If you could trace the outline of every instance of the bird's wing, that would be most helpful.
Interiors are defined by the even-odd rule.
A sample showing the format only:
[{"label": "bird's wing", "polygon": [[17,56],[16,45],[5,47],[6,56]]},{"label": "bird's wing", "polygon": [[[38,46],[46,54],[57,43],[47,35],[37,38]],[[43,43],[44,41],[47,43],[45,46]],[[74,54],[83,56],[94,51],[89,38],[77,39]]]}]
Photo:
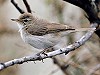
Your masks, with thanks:
[{"label": "bird's wing", "polygon": [[42,26],[40,25],[32,26],[31,24],[31,26],[27,28],[28,33],[32,34],[30,35],[35,35],[40,36],[53,33],[56,33],[69,30],[76,30],[70,26],[69,26],[62,24],[63,25],[55,23],[49,23],[51,24],[43,25]]},{"label": "bird's wing", "polygon": [[46,27],[38,26],[32,26],[34,25],[27,27],[27,32],[32,35],[35,35],[40,36],[45,35],[45,34],[47,30],[47,28]]},{"label": "bird's wing", "polygon": [[76,30],[72,27],[67,25],[54,23],[50,23],[52,24],[46,26],[46,28],[48,28],[47,32],[48,34],[51,33],[55,33],[64,31],[71,30]]}]

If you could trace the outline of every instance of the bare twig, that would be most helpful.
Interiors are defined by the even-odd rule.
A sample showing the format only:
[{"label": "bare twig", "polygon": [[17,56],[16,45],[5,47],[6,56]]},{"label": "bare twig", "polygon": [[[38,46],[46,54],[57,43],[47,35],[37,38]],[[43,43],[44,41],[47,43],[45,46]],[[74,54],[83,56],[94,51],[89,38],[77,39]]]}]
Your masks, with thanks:
[{"label": "bare twig", "polygon": [[[87,17],[91,24],[92,23],[97,22],[98,24],[98,19],[99,21],[99,25],[100,23],[100,19],[99,19],[97,9],[96,10],[94,6],[93,8],[93,0],[63,0],[77,6],[81,8],[86,12],[88,16]],[[95,3],[94,2],[94,4],[95,4]],[[96,8],[97,8],[97,7],[96,6]]]},{"label": "bare twig", "polygon": [[27,12],[32,13],[31,9],[27,1],[25,0],[23,0],[24,3],[26,7],[27,11]]},{"label": "bare twig", "polygon": [[[25,62],[32,61],[42,60],[46,58],[51,58],[53,56],[59,55],[64,53],[68,54],[69,52],[73,51],[77,48],[78,48],[82,45],[91,37],[95,30],[93,31],[89,31],[80,39],[74,43],[70,45],[65,48],[60,49],[47,53],[47,55],[41,54],[39,57],[37,54],[35,55],[28,56],[17,59],[16,59],[3,63],[0,64],[0,70],[2,70],[8,67],[12,66],[16,64],[21,64]],[[96,28],[98,26],[95,22],[95,24],[90,25],[94,28]]]},{"label": "bare twig", "polygon": [[22,15],[24,12],[17,4],[14,0],[11,0],[11,2]]},{"label": "bare twig", "polygon": [[[100,2],[100,0],[62,0],[71,3],[71,4],[75,5],[83,9],[87,13],[87,16],[86,17],[89,20],[90,23],[97,23],[98,24],[98,27],[100,25],[100,18],[98,17],[98,13],[99,13],[98,7],[99,8],[98,6],[99,6],[99,2]],[[97,31],[95,32],[100,37],[100,30]],[[94,6],[95,5],[95,7]],[[96,8],[95,7],[96,7]]]}]

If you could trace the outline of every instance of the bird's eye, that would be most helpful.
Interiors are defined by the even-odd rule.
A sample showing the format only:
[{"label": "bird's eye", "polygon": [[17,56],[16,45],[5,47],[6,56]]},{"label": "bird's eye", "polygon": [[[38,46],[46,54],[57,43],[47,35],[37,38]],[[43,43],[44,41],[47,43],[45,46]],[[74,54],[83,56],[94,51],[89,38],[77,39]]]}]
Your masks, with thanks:
[{"label": "bird's eye", "polygon": [[27,22],[29,20],[25,19],[24,22]]}]

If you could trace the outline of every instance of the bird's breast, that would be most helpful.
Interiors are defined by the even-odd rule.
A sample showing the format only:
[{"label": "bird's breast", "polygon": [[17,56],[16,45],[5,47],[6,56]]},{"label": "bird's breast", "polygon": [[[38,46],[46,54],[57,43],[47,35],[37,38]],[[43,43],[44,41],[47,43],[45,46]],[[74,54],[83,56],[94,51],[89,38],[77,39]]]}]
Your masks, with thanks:
[{"label": "bird's breast", "polygon": [[42,36],[31,35],[27,33],[22,30],[21,32],[20,30],[21,39],[22,37],[23,41],[38,49],[44,49],[55,46],[59,41],[59,38],[56,36],[51,35],[53,34],[49,34]]}]

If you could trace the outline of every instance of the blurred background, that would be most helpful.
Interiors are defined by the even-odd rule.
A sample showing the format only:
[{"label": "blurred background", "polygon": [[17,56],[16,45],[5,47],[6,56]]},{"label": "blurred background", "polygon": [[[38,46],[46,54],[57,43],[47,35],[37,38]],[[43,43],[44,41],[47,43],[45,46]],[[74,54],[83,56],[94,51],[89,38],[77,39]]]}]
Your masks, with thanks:
[{"label": "blurred background", "polygon": [[[76,50],[66,55],[63,54],[55,57],[51,59],[45,59],[43,64],[41,61],[31,62],[26,63],[19,65],[15,65],[6,69],[5,69],[2,71],[0,71],[0,75],[100,75],[100,66],[98,69],[98,64],[100,64],[100,39],[96,36],[98,35],[93,34],[93,36],[82,46]],[[29,45],[23,42],[18,31],[18,28],[16,23],[11,21],[12,18],[17,18],[21,15],[20,14],[15,7],[11,4],[10,0],[0,0],[0,62],[5,62],[13,59],[20,58],[24,56],[34,54],[40,51],[38,51]],[[81,9],[75,6],[68,3],[64,2],[61,0],[27,0],[31,7],[33,14],[34,12],[42,18],[47,20],[51,22],[61,23],[70,25],[78,27],[90,27],[89,22],[84,16],[85,12]],[[64,37],[61,42],[56,46],[59,48],[63,48],[81,38],[85,33],[79,32],[75,33],[69,34],[69,36]],[[15,0],[18,4],[23,10],[26,10],[22,1],[23,0]]]}]

